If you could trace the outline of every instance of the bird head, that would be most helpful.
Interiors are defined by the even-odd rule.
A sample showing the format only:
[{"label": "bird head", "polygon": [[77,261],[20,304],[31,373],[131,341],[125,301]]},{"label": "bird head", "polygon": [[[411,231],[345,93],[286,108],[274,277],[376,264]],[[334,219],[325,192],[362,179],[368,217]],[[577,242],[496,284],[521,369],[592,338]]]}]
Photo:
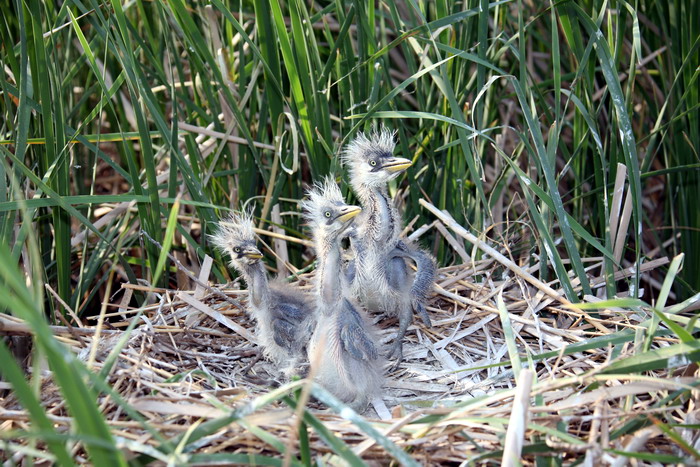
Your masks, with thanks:
[{"label": "bird head", "polygon": [[361,192],[363,188],[371,188],[384,186],[412,165],[412,160],[393,156],[396,143],[394,138],[395,134],[384,127],[380,131],[375,131],[368,136],[360,132],[345,148],[342,155],[343,162],[348,165],[350,173],[350,179],[356,193]]},{"label": "bird head", "polygon": [[316,240],[334,241],[350,226],[356,215],[362,211],[360,207],[346,204],[337,183],[330,177],[326,177],[323,182],[317,184],[307,192],[307,199],[302,202],[302,206],[305,212],[305,217],[309,224]]},{"label": "bird head", "polygon": [[256,246],[256,240],[254,230],[253,217],[251,212],[243,212],[241,213],[235,213],[220,222],[217,230],[210,238],[215,247],[229,255],[231,259],[231,266],[239,270],[246,266],[249,266],[258,262],[264,257]]}]

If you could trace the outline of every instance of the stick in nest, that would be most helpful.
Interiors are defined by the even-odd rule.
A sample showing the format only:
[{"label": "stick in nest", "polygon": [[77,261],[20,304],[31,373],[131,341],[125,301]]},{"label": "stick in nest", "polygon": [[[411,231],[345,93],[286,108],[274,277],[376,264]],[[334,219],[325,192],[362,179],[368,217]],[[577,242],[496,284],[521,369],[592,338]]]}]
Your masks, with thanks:
[{"label": "stick in nest", "polygon": [[[243,309],[244,307],[238,301],[233,299],[218,288],[213,287],[197,278],[191,271],[184,267],[182,263],[169,253],[166,253],[171,261],[195,283],[208,290],[213,294],[223,299],[234,306]],[[151,237],[148,233],[141,229],[141,235],[162,250],[163,246]]]}]

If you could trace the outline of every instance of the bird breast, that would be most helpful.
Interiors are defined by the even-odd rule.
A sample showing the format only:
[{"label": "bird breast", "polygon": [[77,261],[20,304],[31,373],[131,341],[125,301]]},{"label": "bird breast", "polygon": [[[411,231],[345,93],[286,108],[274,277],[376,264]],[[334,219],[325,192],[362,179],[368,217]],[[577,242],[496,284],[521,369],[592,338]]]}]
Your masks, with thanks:
[{"label": "bird breast", "polygon": [[395,310],[397,304],[403,301],[409,292],[405,286],[409,283],[404,281],[393,286],[390,282],[390,273],[388,268],[392,266],[387,253],[383,251],[381,252],[365,251],[356,255],[355,276],[351,286],[352,293],[367,309],[391,312]]},{"label": "bird breast", "polygon": [[382,377],[381,367],[383,362],[380,358],[373,361],[356,359],[343,348],[340,336],[340,328],[338,320],[342,310],[338,310],[334,313],[319,317],[318,324],[309,344],[309,361],[313,364],[318,361],[316,372],[316,380],[329,391],[342,401],[349,404],[360,411],[380,392]]}]

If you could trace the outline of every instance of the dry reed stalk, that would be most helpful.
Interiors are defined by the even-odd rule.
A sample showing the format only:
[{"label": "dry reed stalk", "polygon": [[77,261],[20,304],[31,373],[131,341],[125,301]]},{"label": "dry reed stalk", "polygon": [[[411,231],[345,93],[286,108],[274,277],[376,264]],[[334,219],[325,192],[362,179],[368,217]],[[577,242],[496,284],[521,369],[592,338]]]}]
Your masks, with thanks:
[{"label": "dry reed stalk", "polygon": [[[405,362],[387,376],[382,399],[376,403],[381,420],[372,409],[365,414],[377,430],[426,466],[462,462],[495,453],[509,462],[506,453],[516,455],[527,440],[540,436],[561,455],[622,462],[625,457],[599,453],[593,447],[604,439],[612,450],[649,450],[657,438],[652,431],[642,442],[629,437],[609,440],[611,432],[650,413],[667,413],[684,408],[653,407],[671,390],[692,387],[693,377],[675,377],[661,370],[652,377],[597,374],[610,363],[608,348],[595,348],[567,355],[565,348],[596,335],[609,335],[619,329],[639,327],[642,316],[620,310],[601,310],[595,318],[579,310],[564,308],[561,292],[533,278],[531,274],[458,226],[447,216],[424,203],[440,220],[427,226],[446,234],[442,222],[460,237],[473,241],[490,256],[476,262],[439,268],[436,287],[428,307],[435,326],[428,328],[417,322],[410,327],[405,343]],[[106,323],[95,351],[94,370],[99,372],[136,312],[141,311],[142,321],[131,333],[107,379],[116,392],[164,436],[178,436],[194,424],[261,400],[278,378],[273,367],[263,360],[246,370],[257,354],[252,321],[244,309],[245,291],[209,286],[206,259],[199,277],[194,276],[195,292],[124,285],[126,291],[145,290],[161,295],[160,303],[130,310],[126,300],[114,305],[120,311],[103,315]],[[238,422],[227,425],[197,444],[197,453],[239,452],[280,456],[278,450],[248,430],[253,426],[287,445],[295,444],[298,414],[280,402],[257,409]],[[383,463],[388,453],[354,424],[310,401],[305,408],[367,462]],[[496,301],[500,293],[520,355],[551,352],[554,356],[536,361],[534,368],[524,368],[516,386],[510,367],[502,364],[508,352]],[[105,398],[101,407],[115,434],[145,447],[159,444],[139,423],[132,421],[112,398]],[[69,430],[72,422],[49,372],[42,376],[42,399],[58,429]],[[88,359],[90,344],[79,337],[94,335],[95,326],[78,327],[54,326],[51,330],[81,358]],[[29,418],[10,392],[0,402],[0,427],[7,430],[26,428]],[[19,319],[0,313],[0,334],[25,336],[32,330]],[[309,430],[309,446],[315,454],[332,460],[331,450],[314,430]],[[389,318],[375,316],[384,343],[394,336],[396,323]],[[552,434],[563,420],[567,425],[566,442]],[[645,272],[668,263],[666,257],[642,265]],[[298,286],[309,287],[314,273],[298,275]],[[505,266],[516,275],[503,279],[494,273]],[[540,402],[529,408],[532,420],[525,420],[530,397]],[[657,346],[670,345],[674,338],[657,339]],[[517,455],[526,464],[532,464],[531,455]],[[632,349],[628,346],[620,349],[623,355]],[[583,391],[590,385],[597,385],[598,389]],[[626,278],[627,269],[616,273]],[[511,416],[507,431],[502,427]]]}]

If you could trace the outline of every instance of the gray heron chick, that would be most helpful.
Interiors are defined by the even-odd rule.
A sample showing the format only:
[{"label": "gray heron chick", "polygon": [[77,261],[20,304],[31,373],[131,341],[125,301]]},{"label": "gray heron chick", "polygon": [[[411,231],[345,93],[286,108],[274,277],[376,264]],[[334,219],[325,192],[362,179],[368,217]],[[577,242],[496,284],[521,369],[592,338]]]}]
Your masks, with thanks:
[{"label": "gray heron chick", "polygon": [[[347,276],[353,295],[368,309],[398,316],[399,328],[395,341],[391,348],[390,357],[396,357],[398,365],[402,359],[402,342],[415,310],[426,326],[432,326],[424,304],[434,283],[436,272],[435,260],[429,253],[405,239],[399,238],[402,227],[401,217],[387,190],[387,184],[412,165],[412,160],[392,156],[396,145],[393,132],[383,129],[368,136],[361,133],[347,145],[342,155],[343,162],[349,166],[351,187],[362,205],[363,210],[349,235],[353,257],[348,265]],[[413,275],[406,261],[415,262],[417,271]]]},{"label": "gray heron chick", "polygon": [[256,322],[256,335],[264,356],[270,360],[288,377],[296,371],[299,363],[305,356],[305,349],[314,326],[313,304],[310,296],[292,285],[278,280],[269,281],[262,259],[263,255],[256,246],[253,220],[250,213],[234,214],[220,223],[218,230],[211,237],[212,242],[216,247],[230,256],[230,265],[242,275],[248,287],[248,310]]},{"label": "gray heron chick", "polygon": [[357,308],[349,298],[350,291],[344,288],[345,281],[342,274],[341,241],[343,235],[361,209],[345,203],[339,188],[332,178],[327,178],[324,182],[310,190],[307,198],[303,203],[306,218],[311,228],[318,261],[315,279],[317,307],[317,325],[309,345],[309,360],[314,361],[315,353],[320,352],[321,356],[317,377],[319,383],[341,400],[359,410],[364,409],[370,401],[380,393],[383,376],[383,360],[380,356],[376,344],[376,333],[364,315],[363,310]]}]

